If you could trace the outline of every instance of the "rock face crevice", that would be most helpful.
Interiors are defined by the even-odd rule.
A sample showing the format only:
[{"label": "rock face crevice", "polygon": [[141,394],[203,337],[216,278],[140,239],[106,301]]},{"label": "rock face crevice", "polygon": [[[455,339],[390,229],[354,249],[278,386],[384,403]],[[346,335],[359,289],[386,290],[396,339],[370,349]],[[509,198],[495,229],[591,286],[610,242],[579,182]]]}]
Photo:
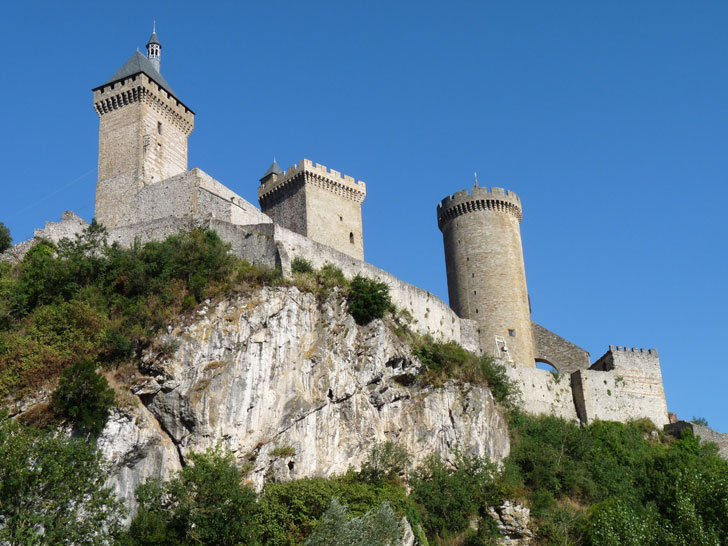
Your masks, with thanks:
[{"label": "rock face crevice", "polygon": [[255,489],[262,488],[266,480],[287,480],[313,476],[332,476],[360,466],[373,444],[390,440],[403,444],[417,462],[434,451],[446,459],[453,459],[456,452],[500,461],[509,453],[509,439],[505,418],[486,387],[449,382],[439,388],[415,386],[421,365],[409,346],[392,333],[384,322],[378,320],[360,328],[346,311],[343,299],[334,295],[322,303],[315,296],[292,287],[262,288],[250,295],[231,298],[206,306],[170,325],[167,332],[144,357],[140,369],[147,376],[132,389],[142,403],[135,409],[117,412],[102,435],[100,445],[116,470],[112,483],[120,494],[131,501],[134,488],[148,477],[166,477],[181,468],[189,454],[221,444],[251,469],[248,476]]}]

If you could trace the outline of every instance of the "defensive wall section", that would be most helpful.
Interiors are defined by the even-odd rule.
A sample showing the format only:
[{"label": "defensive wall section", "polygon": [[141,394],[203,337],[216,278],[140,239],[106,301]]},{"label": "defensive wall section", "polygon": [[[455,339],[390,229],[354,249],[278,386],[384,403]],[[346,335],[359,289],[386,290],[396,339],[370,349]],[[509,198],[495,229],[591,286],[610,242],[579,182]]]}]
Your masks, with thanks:
[{"label": "defensive wall section", "polygon": [[572,386],[575,402],[580,420],[587,424],[595,420],[625,421],[647,417],[657,426],[661,428],[669,422],[658,354],[656,349],[642,349],[610,346],[608,351],[587,370],[578,370],[572,374]]},{"label": "defensive wall section", "polygon": [[718,454],[723,458],[728,460],[728,434],[724,433],[720,433],[706,426],[686,421],[678,421],[665,426],[665,431],[670,433],[678,437],[682,435],[683,431],[687,429],[691,430],[694,436],[700,438],[701,443],[714,443],[718,448]]},{"label": "defensive wall section", "polygon": [[660,429],[669,422],[658,356],[656,349],[632,349],[610,346],[609,350],[588,369],[578,369],[571,373],[554,373],[547,370],[517,366],[506,363],[507,374],[521,390],[521,407],[525,412],[536,415],[554,415],[569,420],[577,420],[584,424],[600,420],[625,422],[647,417]]},{"label": "defensive wall section", "polygon": [[531,324],[534,343],[534,353],[536,362],[542,362],[550,365],[560,372],[569,374],[581,369],[585,369],[589,367],[590,363],[590,356],[589,352],[583,349],[532,321]]},{"label": "defensive wall section", "polygon": [[505,368],[507,375],[518,387],[520,391],[520,402],[519,407],[522,411],[534,415],[551,415],[562,418],[568,421],[575,422],[579,420],[577,413],[569,374],[553,373],[547,370],[516,365],[503,361],[499,361]]}]

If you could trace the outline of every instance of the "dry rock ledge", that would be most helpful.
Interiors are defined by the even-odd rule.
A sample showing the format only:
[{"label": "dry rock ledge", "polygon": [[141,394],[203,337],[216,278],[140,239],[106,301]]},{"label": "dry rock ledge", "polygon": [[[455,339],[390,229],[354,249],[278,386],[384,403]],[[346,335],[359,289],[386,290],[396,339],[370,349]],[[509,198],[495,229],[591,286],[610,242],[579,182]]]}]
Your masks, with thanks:
[{"label": "dry rock ledge", "polygon": [[98,443],[114,468],[112,485],[134,510],[134,489],[148,477],[168,477],[183,466],[190,453],[220,444],[235,453],[240,463],[252,467],[248,475],[252,486],[260,490],[267,480],[288,480],[313,476],[328,477],[360,466],[373,443],[393,440],[408,448],[416,463],[434,451],[450,461],[456,452],[501,461],[510,453],[507,423],[487,387],[449,382],[438,388],[420,388],[413,382],[422,365],[407,346],[380,319],[360,328],[346,312],[345,301],[335,293],[321,304],[314,295],[292,287],[264,287],[246,296],[239,296],[202,307],[169,327],[145,356],[141,368],[143,375],[131,386],[132,400],[112,415]]}]

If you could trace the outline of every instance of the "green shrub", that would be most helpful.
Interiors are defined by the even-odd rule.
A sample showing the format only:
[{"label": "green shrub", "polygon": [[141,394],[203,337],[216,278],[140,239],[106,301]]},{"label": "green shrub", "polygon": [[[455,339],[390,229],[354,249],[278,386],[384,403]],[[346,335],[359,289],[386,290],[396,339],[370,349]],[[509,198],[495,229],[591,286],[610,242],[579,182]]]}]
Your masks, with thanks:
[{"label": "green shrub", "polygon": [[371,449],[368,457],[361,467],[360,476],[365,482],[372,483],[377,483],[383,481],[393,481],[398,480],[400,476],[404,476],[409,471],[411,463],[411,457],[405,448],[390,441],[376,444]]},{"label": "green shrub", "polygon": [[311,262],[297,255],[291,262],[291,271],[294,273],[304,274],[313,273],[314,270],[312,266]]},{"label": "green shrub", "polygon": [[217,448],[201,453],[190,454],[191,464],[186,466],[173,478],[165,483],[151,478],[137,489],[139,509],[129,528],[127,543],[139,545],[158,545],[199,544],[219,545],[258,544],[256,537],[258,529],[254,521],[256,513],[255,493],[243,484],[243,476],[232,454]]},{"label": "green shrub", "polygon": [[384,502],[376,509],[368,512],[361,517],[348,518],[346,506],[339,503],[337,499],[333,499],[329,507],[312,533],[304,543],[305,546],[394,546],[400,543],[403,533],[402,526],[389,504]]},{"label": "green shrub", "polygon": [[12,246],[12,239],[9,228],[2,222],[0,222],[0,253],[4,252]]},{"label": "green shrub", "polygon": [[709,425],[707,420],[703,417],[696,417],[694,416],[691,421],[693,423],[697,425],[708,427]]},{"label": "green shrub", "polygon": [[70,437],[54,430],[42,430],[23,425],[0,414],[0,532],[0,544],[36,546],[55,544],[99,545],[112,543],[121,529],[123,507],[106,483],[109,476],[109,467],[105,464],[103,456],[93,443]]},{"label": "green shrub", "polygon": [[496,470],[493,464],[483,459],[458,457],[455,465],[451,466],[442,461],[438,455],[432,454],[415,471],[410,479],[411,497],[418,505],[422,522],[429,535],[446,537],[458,534],[467,530],[473,517],[480,518],[480,524],[486,527],[489,534],[495,532],[495,524],[486,512],[488,507],[500,504],[501,500],[496,487]]},{"label": "green shrub", "polygon": [[92,360],[84,360],[75,363],[64,371],[58,385],[53,394],[53,405],[57,412],[69,419],[83,431],[97,434],[101,432],[107,420],[109,411],[114,405],[114,393],[105,378],[96,372],[96,363]]},{"label": "green shrub", "polygon": [[493,357],[484,355],[477,361],[477,370],[479,375],[485,380],[495,399],[508,408],[513,408],[518,401],[520,392],[516,383],[509,378],[503,365],[497,363]]},{"label": "green shrub", "polygon": [[375,319],[383,317],[385,312],[392,308],[388,284],[358,275],[350,282],[350,291],[348,297],[348,308],[357,323],[361,325],[365,325]]}]

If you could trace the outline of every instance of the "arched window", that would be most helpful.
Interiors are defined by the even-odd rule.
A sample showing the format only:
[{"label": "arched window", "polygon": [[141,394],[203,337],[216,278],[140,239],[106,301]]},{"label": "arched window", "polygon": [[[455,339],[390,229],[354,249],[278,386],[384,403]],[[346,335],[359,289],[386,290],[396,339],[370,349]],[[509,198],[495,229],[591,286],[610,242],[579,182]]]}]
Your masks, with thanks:
[{"label": "arched window", "polygon": [[353,232],[350,232],[349,237],[350,243],[353,244],[354,244],[354,236]]}]

